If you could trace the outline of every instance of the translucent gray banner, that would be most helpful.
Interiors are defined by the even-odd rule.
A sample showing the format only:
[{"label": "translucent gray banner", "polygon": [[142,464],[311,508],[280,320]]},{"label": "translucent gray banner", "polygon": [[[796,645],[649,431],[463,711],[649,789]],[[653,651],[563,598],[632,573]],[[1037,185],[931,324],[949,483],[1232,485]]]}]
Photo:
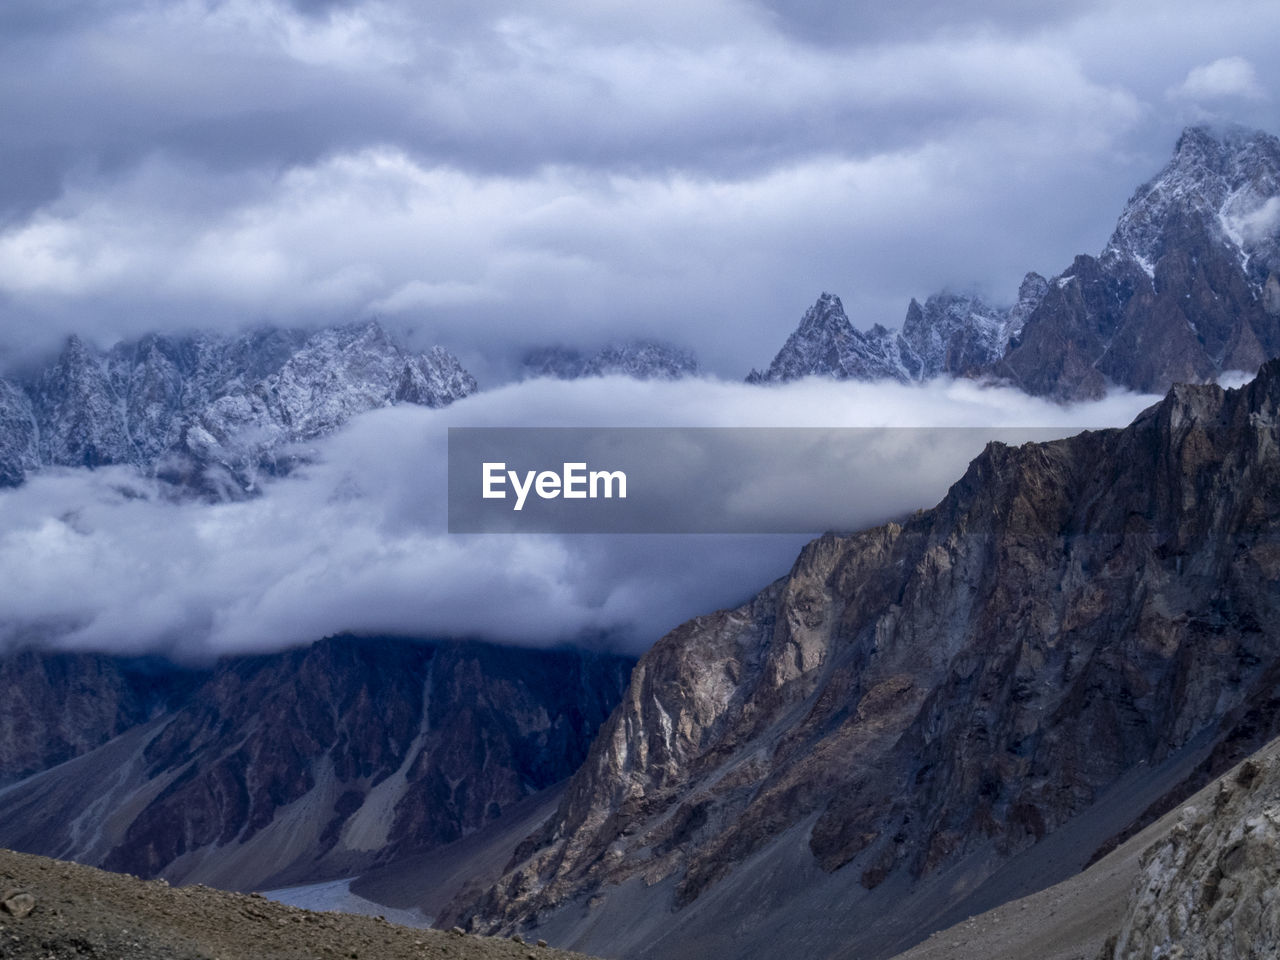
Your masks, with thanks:
[{"label": "translucent gray banner", "polygon": [[809,533],[860,528],[879,519],[934,504],[990,440],[1013,444],[1054,439],[1080,430],[1055,428],[450,428],[448,438],[448,528],[451,533]]},{"label": "translucent gray banner", "polygon": [[989,441],[1014,444],[1059,438],[1080,431],[1068,428],[894,428],[870,429],[768,428],[450,428],[449,433],[449,533],[518,532],[553,534],[787,534],[858,529],[874,519],[935,504]]}]

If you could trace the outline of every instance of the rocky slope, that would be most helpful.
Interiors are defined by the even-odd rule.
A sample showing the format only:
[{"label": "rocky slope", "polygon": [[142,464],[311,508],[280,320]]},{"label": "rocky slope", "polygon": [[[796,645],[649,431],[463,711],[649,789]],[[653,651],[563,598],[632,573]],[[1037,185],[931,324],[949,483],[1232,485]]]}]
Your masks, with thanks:
[{"label": "rocky slope", "polygon": [[1081,255],[1065,271],[1047,281],[1036,273],[1026,275],[1014,306],[997,310],[974,298],[939,293],[922,306],[912,300],[900,333],[878,325],[865,332],[854,329],[831,295],[823,294],[765,372],[752,371],[750,382],[783,381],[814,374],[857,379],[922,380],[937,376],[992,376],[1011,381],[1031,393],[1066,400],[1100,397],[1112,384],[1144,392],[1161,392],[1175,382],[1203,382],[1230,370],[1253,371],[1266,359],[1280,355],[1280,139],[1258,131],[1193,127],[1183,133],[1167,166],[1130,198],[1104,251],[1097,257]]},{"label": "rocky slope", "polygon": [[[447,916],[483,930],[544,928],[566,935],[565,943],[635,957],[697,956],[698,950],[766,957],[779,938],[819,956],[842,950],[887,957],[949,921],[957,910],[978,911],[1081,870],[1093,851],[1185,782],[1249,709],[1272,698],[1280,639],[1280,361],[1242,390],[1179,386],[1127,428],[1013,449],[993,443],[934,510],[850,537],[827,536],[806,547],[790,574],[741,607],[693,620],[660,641],[637,665],[629,688],[570,784],[557,814],[518,849],[506,876],[478,900],[456,902]],[[1020,853],[1078,832],[1048,868],[1017,874]],[[662,916],[661,926],[619,926],[621,916]]]},{"label": "rocky slope", "polygon": [[74,336],[51,365],[26,382],[0,381],[0,484],[14,485],[42,465],[85,466],[131,463],[203,493],[227,495],[254,489],[260,475],[285,471],[294,455],[289,447],[332,431],[358,413],[398,402],[440,407],[476,391],[476,381],[440,346],[418,355],[403,349],[375,322],[314,332],[263,330],[235,337],[200,334],[181,336],[150,335],[101,353]]},{"label": "rocky slope", "polygon": [[941,931],[893,960],[1118,960],[1186,957],[1269,958],[1277,953],[1274,907],[1274,826],[1268,817],[1280,798],[1280,740],[1273,740],[1079,875],[1033,895],[1010,902]]},{"label": "rocky slope", "polygon": [[387,960],[571,960],[581,956],[535,944],[395,926],[378,918],[294,909],[253,895],[228,893],[200,886],[179,888],[73,864],[0,850],[0,955],[9,960],[294,960],[314,960],[318,957],[375,957]]},{"label": "rocky slope", "polygon": [[693,354],[673,345],[651,340],[636,339],[608,345],[593,355],[585,355],[576,349],[564,347],[543,347],[527,351],[522,360],[522,370],[526,378],[549,377],[559,379],[576,379],[601,376],[627,376],[643,380],[674,380],[700,373],[698,361]]},{"label": "rocky slope", "polygon": [[512,804],[567,777],[583,759],[592,736],[619,698],[631,664],[623,658],[566,651],[526,650],[471,643],[339,638],[281,654],[227,659],[204,671],[152,675],[156,682],[142,687],[109,657],[26,654],[0,661],[7,686],[24,694],[0,702],[0,720],[6,733],[5,787],[0,790],[0,845],[177,881],[203,881],[240,889],[348,874],[396,855],[443,845],[478,830]]},{"label": "rocky slope", "polygon": [[21,651],[0,657],[0,742],[0,788],[72,759],[153,718],[190,690],[195,675],[155,661],[90,654],[44,653]]},{"label": "rocky slope", "polygon": [[1280,955],[1280,868],[1275,855],[1280,842],[1280,763],[1270,756],[1244,762],[1233,775],[1220,781],[1212,797],[1182,809],[1176,825],[1144,854],[1140,876],[1129,898],[1128,909],[1114,942],[1102,954],[1103,960],[1137,960],[1141,958],[1213,957],[1222,960],[1260,959]]}]

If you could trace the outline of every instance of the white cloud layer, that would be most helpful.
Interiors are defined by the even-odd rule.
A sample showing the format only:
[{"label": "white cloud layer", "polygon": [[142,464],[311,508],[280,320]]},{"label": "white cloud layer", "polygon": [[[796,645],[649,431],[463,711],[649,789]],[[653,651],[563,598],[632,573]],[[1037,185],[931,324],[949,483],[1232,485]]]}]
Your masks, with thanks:
[{"label": "white cloud layer", "polygon": [[[160,650],[187,656],[276,648],[343,631],[429,636],[478,636],[515,643],[606,642],[641,650],[687,617],[739,602],[788,569],[805,537],[633,536],[450,536],[444,532],[445,427],[490,425],[811,426],[951,426],[1073,428],[1123,424],[1154,398],[1122,395],[1074,408],[1060,407],[1009,390],[962,382],[910,387],[809,380],[776,389],[708,380],[653,384],[613,378],[578,382],[536,381],[479,394],[442,411],[403,406],[369,413],[315,448],[319,461],[247,502],[214,505],[170,502],[126,468],[48,471],[15,490],[0,492],[0,645],[31,642],[127,651]],[[846,521],[861,527],[937,501],[983,444],[976,436],[971,450],[955,450],[924,463],[889,458],[849,474]],[[756,477],[757,490],[782,490],[797,464],[778,463],[776,477]]]}]

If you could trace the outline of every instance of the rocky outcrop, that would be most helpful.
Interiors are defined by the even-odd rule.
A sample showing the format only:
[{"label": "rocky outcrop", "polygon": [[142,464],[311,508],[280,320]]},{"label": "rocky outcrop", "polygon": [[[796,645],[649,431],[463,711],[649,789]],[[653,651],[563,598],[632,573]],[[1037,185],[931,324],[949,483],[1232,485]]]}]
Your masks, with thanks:
[{"label": "rocky outcrop", "polygon": [[1212,957],[1218,960],[1259,960],[1280,955],[1280,863],[1275,854],[1280,845],[1280,764],[1273,754],[1244,761],[1231,776],[1222,779],[1210,800],[1184,808],[1172,830],[1143,855],[1142,868],[1119,933],[1099,960],[1169,960],[1186,957]]},{"label": "rocky outcrop", "polygon": [[[570,785],[557,814],[518,850],[506,876],[478,900],[455,903],[447,918],[487,930],[554,924],[647,889],[647,909],[672,911],[671,928],[723,885],[735,890],[717,903],[745,903],[743,874],[790,876],[785,889],[768,894],[793,915],[839,875],[841,917],[826,928],[845,948],[876,957],[907,946],[1015,858],[1105,802],[1120,823],[1138,816],[1149,801],[1112,788],[1141,769],[1169,765],[1189,771],[1223,736],[1226,716],[1271,693],[1280,644],[1280,361],[1242,390],[1180,386],[1124,430],[1092,432],[1049,444],[991,445],[934,510],[850,537],[827,536],[807,546],[788,575],[740,608],[695,619],[664,638],[638,663],[629,688]],[[709,913],[682,925],[681,935],[710,950],[735,934]],[[882,907],[928,886],[931,899],[916,900],[896,931],[883,929]],[[739,932],[782,920],[781,906],[740,918]],[[596,925],[580,942],[603,951],[621,934]],[[815,913],[804,935],[832,948]],[[1092,848],[1065,859],[1059,869],[1079,870]],[[767,955],[736,939],[735,956]],[[661,955],[662,949],[627,944],[638,956]]]},{"label": "rocky outcrop", "polygon": [[673,345],[652,340],[638,339],[611,344],[589,356],[569,347],[543,347],[527,351],[522,360],[523,375],[527,378],[547,377],[566,380],[604,376],[626,376],[642,380],[673,380],[699,375],[700,369],[696,357],[691,353]]},{"label": "rocky outcrop", "polygon": [[0,704],[0,725],[20,732],[39,731],[52,743],[80,737],[34,757],[30,749],[6,760],[17,774],[43,764],[0,796],[0,844],[29,852],[52,853],[134,874],[250,887],[282,875],[302,879],[445,844],[475,831],[521,799],[565,779],[580,763],[597,728],[618,700],[632,662],[623,658],[568,651],[527,650],[474,643],[338,638],[280,654],[226,659],[212,669],[173,676],[153,667],[153,686],[171,688],[163,702],[139,700],[138,682],[124,683],[117,660],[89,655],[48,656],[29,652],[0,662],[10,685],[28,693]]},{"label": "rocky outcrop", "polygon": [[110,464],[132,464],[200,493],[224,496],[253,490],[261,475],[287,471],[295,456],[288,446],[330,433],[359,413],[400,402],[439,408],[476,391],[476,383],[451,354],[437,346],[421,354],[404,350],[375,322],[313,332],[263,330],[235,337],[200,334],[181,336],[150,335],[100,352],[72,336],[55,362],[28,384],[0,380],[0,485],[15,485],[42,465],[97,467]]}]

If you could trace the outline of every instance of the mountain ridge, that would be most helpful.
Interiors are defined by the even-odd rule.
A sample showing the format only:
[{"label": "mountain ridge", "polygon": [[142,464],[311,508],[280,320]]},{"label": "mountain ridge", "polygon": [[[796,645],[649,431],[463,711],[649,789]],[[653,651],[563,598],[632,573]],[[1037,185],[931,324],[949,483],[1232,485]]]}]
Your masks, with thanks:
[{"label": "mountain ridge", "polygon": [[[695,619],[672,632],[640,659],[627,692],[569,785],[556,815],[516,851],[505,877],[479,898],[457,901],[445,917],[483,930],[552,929],[578,947],[645,957],[694,955],[715,945],[745,957],[765,956],[748,933],[786,922],[808,950],[861,949],[874,958],[901,950],[965,901],[951,890],[997,888],[1002,865],[1085,816],[1120,827],[1137,819],[1227,738],[1226,714],[1271,696],[1270,667],[1280,655],[1280,499],[1280,361],[1271,361],[1246,388],[1178,386],[1128,427],[1016,448],[991,444],[936,508],[847,538],[828,535],[804,548],[790,573],[743,607]],[[671,911],[666,926],[681,937],[660,947],[632,940],[591,915],[612,916],[619,910]],[[787,919],[761,905],[732,930],[715,928],[717,913],[747,899],[752,876],[774,874]],[[837,883],[845,921],[822,930],[807,913]],[[918,892],[912,927],[894,927],[879,890],[898,898]],[[1120,789],[1145,764],[1168,771],[1140,790]],[[1091,848],[1063,865],[1082,870]]]}]

